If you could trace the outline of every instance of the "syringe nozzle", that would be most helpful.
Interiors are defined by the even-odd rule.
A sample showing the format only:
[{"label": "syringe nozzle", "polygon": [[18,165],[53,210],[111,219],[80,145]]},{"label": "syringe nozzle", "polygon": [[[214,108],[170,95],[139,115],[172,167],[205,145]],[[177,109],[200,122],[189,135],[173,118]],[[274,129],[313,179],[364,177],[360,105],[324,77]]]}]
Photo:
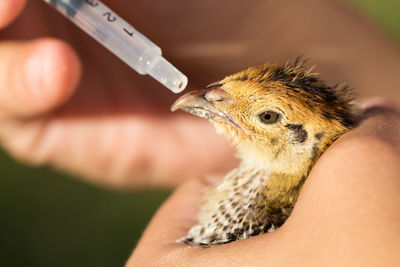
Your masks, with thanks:
[{"label": "syringe nozzle", "polygon": [[153,59],[147,71],[149,75],[150,75],[155,79],[161,83],[173,92],[178,93],[182,91],[186,88],[188,81],[187,77],[178,70],[170,63],[166,59],[161,56],[154,58]]}]

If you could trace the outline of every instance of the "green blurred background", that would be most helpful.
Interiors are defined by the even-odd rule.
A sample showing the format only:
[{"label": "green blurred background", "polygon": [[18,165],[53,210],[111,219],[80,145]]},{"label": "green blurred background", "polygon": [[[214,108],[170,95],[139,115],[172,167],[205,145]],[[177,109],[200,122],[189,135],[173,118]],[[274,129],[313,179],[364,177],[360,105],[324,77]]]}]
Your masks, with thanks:
[{"label": "green blurred background", "polygon": [[[14,161],[4,152],[0,150],[0,266],[94,266],[98,267],[107,266],[122,266],[129,256],[146,225],[157,208],[170,194],[166,191],[153,191],[117,192],[92,186],[47,168],[34,168],[23,165]],[[400,44],[400,0],[346,0],[352,7],[360,10],[369,16]]]},{"label": "green blurred background", "polygon": [[146,225],[157,208],[168,196],[169,192],[156,191],[118,192],[92,186],[73,178],[46,168],[36,168],[28,167],[12,160],[1,150],[0,153],[0,266],[30,266],[84,267],[122,266],[129,256]]}]

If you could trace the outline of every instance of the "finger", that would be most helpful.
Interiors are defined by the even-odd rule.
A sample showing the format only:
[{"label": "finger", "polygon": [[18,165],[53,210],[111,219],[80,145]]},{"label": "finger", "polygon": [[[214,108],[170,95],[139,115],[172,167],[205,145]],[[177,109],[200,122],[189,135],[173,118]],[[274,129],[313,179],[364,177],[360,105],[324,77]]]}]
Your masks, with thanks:
[{"label": "finger", "polygon": [[[142,263],[148,262],[148,259],[152,258],[156,255],[160,256],[175,249],[180,250],[184,245],[176,243],[177,240],[185,236],[188,230],[196,221],[197,208],[201,200],[203,193],[207,186],[202,180],[191,180],[182,185],[163,205],[156,214],[147,228],[142,237],[137,248],[134,252],[127,266],[144,266]],[[155,258],[153,262],[157,262]]]},{"label": "finger", "polygon": [[[205,192],[210,185],[204,180],[195,179],[187,182],[180,187],[164,204],[158,211],[145,231],[134,252],[125,266],[148,266],[151,264],[163,266],[245,266],[249,259],[258,248],[264,248],[265,245],[269,245],[271,234],[256,237],[251,239],[238,241],[222,245],[206,248],[179,243],[175,242],[185,236],[187,232],[197,221],[198,208],[202,202]],[[273,256],[263,251],[263,255],[272,259]],[[257,239],[258,243],[254,243]],[[238,257],[240,255],[244,257]]]},{"label": "finger", "polygon": [[1,1],[0,2],[0,28],[2,28],[6,26],[10,23],[19,15],[26,3],[26,0],[3,0]]},{"label": "finger", "polygon": [[[299,230],[307,234],[307,242],[301,241],[302,246],[316,255],[323,255],[320,259],[330,262],[333,266],[342,266],[345,262],[350,266],[359,266],[351,261],[370,262],[369,256],[387,254],[382,259],[389,259],[395,247],[396,255],[398,250],[400,202],[399,194],[400,190],[399,174],[400,170],[400,117],[395,108],[390,107],[382,101],[379,105],[369,106],[363,120],[356,129],[344,135],[327,150],[318,161],[306,181],[292,214],[284,225],[286,231],[285,239]],[[319,266],[327,265],[320,262]],[[332,259],[341,261],[336,263]],[[379,266],[385,266],[380,262]]]},{"label": "finger", "polygon": [[52,109],[63,103],[70,97],[78,83],[81,72],[81,68],[79,60],[76,54],[68,45],[61,41],[53,39],[41,39],[36,41],[26,42],[8,42],[0,44],[0,115],[13,116],[33,116]]},{"label": "finger", "polygon": [[[297,211],[302,208],[305,200],[309,206],[303,210],[323,216],[331,216],[332,209],[327,208],[335,206],[336,211],[340,206],[346,211],[346,206],[350,207],[353,200],[355,206],[360,206],[360,200],[364,198],[368,200],[368,197],[360,196],[362,190],[366,190],[376,200],[380,193],[383,198],[389,196],[389,191],[397,190],[399,186],[393,186],[398,180],[400,156],[400,117],[397,106],[385,100],[372,99],[364,104],[366,108],[362,116],[362,120],[356,128],[341,137],[325,151],[312,170],[304,186],[295,209],[289,221],[296,218]],[[323,195],[324,200],[320,199],[317,206],[315,196]],[[394,173],[393,180],[384,178],[390,173]],[[354,214],[350,213],[345,216],[348,220]],[[369,200],[362,204],[370,205]],[[339,193],[348,194],[340,197]],[[384,187],[384,191],[378,192]],[[314,200],[307,202],[309,198]],[[373,206],[379,204],[375,202]]]}]

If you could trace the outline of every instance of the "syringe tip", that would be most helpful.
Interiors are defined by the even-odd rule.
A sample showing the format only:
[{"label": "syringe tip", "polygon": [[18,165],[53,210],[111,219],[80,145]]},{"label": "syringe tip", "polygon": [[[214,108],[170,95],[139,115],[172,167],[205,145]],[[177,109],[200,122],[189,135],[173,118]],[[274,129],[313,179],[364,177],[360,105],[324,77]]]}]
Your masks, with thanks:
[{"label": "syringe tip", "polygon": [[148,74],[161,83],[173,92],[178,93],[182,91],[186,88],[188,81],[187,77],[178,70],[170,63],[164,58],[160,56],[155,59],[154,60],[148,70]]}]

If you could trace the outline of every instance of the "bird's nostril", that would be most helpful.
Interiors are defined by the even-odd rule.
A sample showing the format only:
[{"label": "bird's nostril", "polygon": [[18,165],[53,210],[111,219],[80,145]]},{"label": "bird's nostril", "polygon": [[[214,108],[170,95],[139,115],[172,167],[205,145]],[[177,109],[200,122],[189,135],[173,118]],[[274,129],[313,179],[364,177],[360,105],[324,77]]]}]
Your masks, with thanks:
[{"label": "bird's nostril", "polygon": [[216,88],[218,89],[213,89],[207,92],[204,96],[207,101],[211,102],[220,101],[224,101],[229,100],[229,97],[225,90],[221,88]]}]

